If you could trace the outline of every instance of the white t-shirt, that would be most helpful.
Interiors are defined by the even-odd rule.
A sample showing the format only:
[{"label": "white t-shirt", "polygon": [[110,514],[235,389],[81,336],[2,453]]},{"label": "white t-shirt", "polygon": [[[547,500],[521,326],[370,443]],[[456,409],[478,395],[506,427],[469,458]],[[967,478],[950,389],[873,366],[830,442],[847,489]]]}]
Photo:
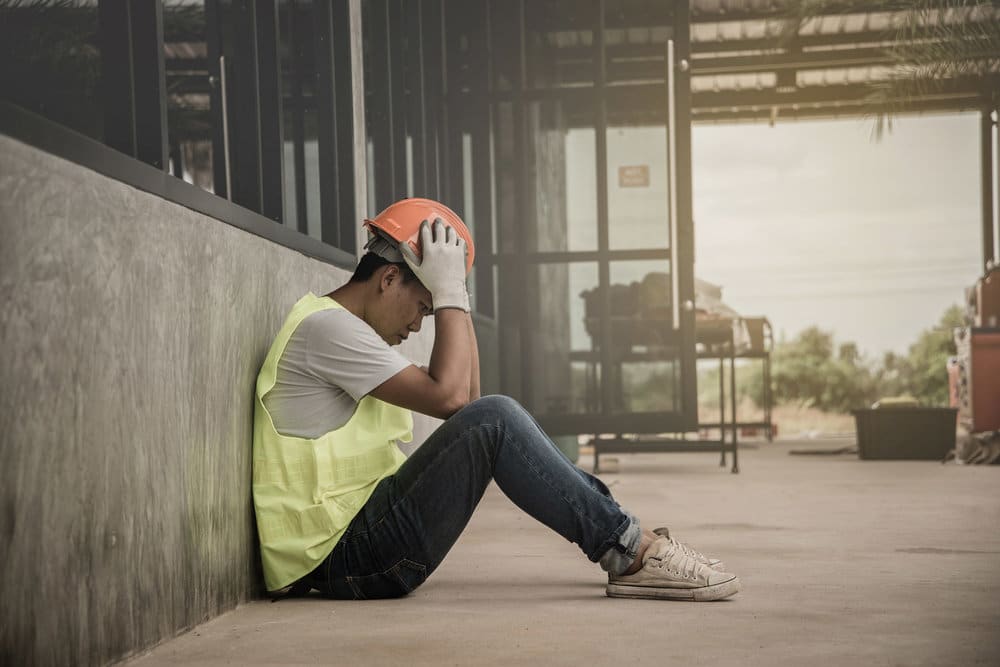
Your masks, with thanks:
[{"label": "white t-shirt", "polygon": [[354,413],[360,400],[372,390],[412,363],[391,347],[367,324],[344,308],[317,311],[304,319],[292,334],[278,363],[275,385],[263,400],[276,428],[280,434],[311,439],[319,437],[345,424]]}]

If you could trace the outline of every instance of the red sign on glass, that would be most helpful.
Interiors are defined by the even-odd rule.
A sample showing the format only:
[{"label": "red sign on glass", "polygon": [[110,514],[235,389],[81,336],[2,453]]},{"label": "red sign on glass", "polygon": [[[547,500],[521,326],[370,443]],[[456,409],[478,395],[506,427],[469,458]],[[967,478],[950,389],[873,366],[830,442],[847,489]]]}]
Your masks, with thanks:
[{"label": "red sign on glass", "polygon": [[628,166],[619,166],[618,173],[619,187],[649,187],[650,183],[649,170],[649,165],[632,165]]}]

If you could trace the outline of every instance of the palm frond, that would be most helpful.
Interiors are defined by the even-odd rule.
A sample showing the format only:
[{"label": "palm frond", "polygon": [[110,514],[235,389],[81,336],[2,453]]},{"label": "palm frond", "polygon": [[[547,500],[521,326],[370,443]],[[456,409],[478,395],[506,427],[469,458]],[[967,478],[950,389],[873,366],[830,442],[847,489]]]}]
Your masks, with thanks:
[{"label": "palm frond", "polygon": [[890,62],[887,78],[869,83],[871,91],[865,100],[866,113],[873,119],[873,138],[879,139],[892,128],[893,118],[919,100],[938,93],[957,81],[971,81],[984,91],[1000,91],[1000,2],[989,0],[786,0],[782,15],[786,23],[779,39],[781,46],[787,48],[801,35],[816,29],[823,18],[859,14],[883,14],[889,18],[884,34],[885,53]]}]

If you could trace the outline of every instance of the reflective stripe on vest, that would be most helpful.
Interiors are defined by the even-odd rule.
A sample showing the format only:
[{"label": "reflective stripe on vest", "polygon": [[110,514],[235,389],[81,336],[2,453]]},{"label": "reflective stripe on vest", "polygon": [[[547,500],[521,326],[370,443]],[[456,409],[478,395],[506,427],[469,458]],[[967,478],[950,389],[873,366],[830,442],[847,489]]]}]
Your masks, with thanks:
[{"label": "reflective stripe on vest", "polygon": [[333,549],[351,521],[371,495],[379,481],[395,472],[405,459],[395,442],[412,440],[412,417],[409,411],[383,402],[369,396],[362,399],[346,424],[315,439],[284,436],[277,432],[262,400],[275,384],[278,362],[293,332],[306,317],[319,311],[343,307],[328,297],[317,297],[310,292],[295,305],[272,344],[257,379],[254,422],[253,465],[253,494],[267,590],[281,589],[314,570]]}]

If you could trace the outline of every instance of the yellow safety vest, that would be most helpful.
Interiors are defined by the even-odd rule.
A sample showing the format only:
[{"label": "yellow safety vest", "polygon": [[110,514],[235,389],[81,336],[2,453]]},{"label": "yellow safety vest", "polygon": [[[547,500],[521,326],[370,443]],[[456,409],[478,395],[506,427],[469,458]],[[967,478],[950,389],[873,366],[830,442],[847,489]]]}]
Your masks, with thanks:
[{"label": "yellow safety vest", "polygon": [[368,396],[361,400],[354,414],[346,424],[315,439],[286,436],[277,432],[263,400],[275,383],[278,362],[294,330],[309,315],[324,310],[343,307],[331,299],[309,293],[295,305],[272,344],[257,380],[254,425],[253,462],[253,492],[266,586],[268,590],[276,590],[293,583],[316,568],[333,549],[350,522],[369,498],[379,481],[395,472],[405,460],[395,441],[409,442],[412,438],[412,416],[409,411]]}]

